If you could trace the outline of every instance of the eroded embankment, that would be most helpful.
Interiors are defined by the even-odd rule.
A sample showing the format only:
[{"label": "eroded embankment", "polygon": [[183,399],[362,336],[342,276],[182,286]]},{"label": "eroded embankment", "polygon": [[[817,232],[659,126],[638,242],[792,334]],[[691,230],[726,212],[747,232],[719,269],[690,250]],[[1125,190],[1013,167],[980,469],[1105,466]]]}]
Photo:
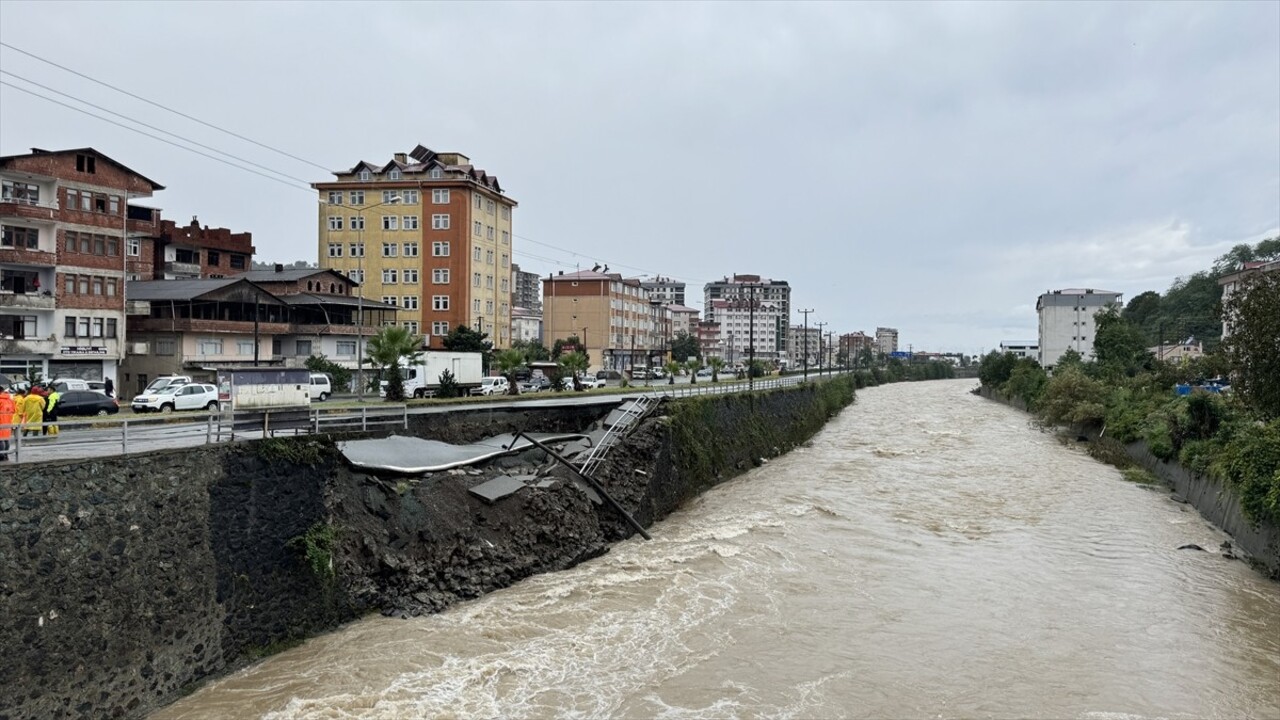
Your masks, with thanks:
[{"label": "eroded embankment", "polygon": [[[1145,440],[1140,440],[1124,446],[1126,453],[1135,464],[1146,469],[1168,486],[1177,497],[1194,507],[1205,519],[1233,537],[1235,548],[1246,555],[1259,570],[1274,579],[1280,580],[1280,527],[1253,523],[1243,514],[1238,495],[1221,481],[1210,476],[1193,472],[1177,463],[1158,459],[1150,450]],[[1026,404],[1017,399],[1011,400],[985,386],[980,386],[978,395],[1026,411]]]},{"label": "eroded embankment", "polygon": [[[492,472],[557,471],[536,450],[496,460],[478,476],[469,471],[414,477],[376,476],[350,469],[327,438],[290,438],[105,459],[7,467],[0,481],[0,649],[0,720],[36,717],[140,717],[198,683],[370,611],[429,612],[548,570],[561,569],[606,551],[609,543],[631,534],[621,518],[566,481],[523,490],[490,506],[467,492]],[[683,500],[807,439],[853,397],[848,378],[789,389],[666,403],[610,459],[598,478],[645,525],[674,510]],[[512,431],[578,432],[598,422],[609,407],[534,410],[481,410],[413,418],[412,435],[462,442]]]}]

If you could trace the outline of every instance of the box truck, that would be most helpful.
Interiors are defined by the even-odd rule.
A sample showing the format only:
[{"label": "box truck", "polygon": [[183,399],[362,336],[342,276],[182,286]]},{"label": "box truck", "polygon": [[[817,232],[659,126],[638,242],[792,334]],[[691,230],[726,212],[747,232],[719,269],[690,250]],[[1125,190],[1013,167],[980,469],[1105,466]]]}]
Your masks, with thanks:
[{"label": "box truck", "polygon": [[[422,352],[415,360],[402,362],[401,367],[405,397],[421,398],[434,396],[440,385],[440,376],[447,370],[452,373],[462,395],[468,395],[472,388],[478,388],[484,376],[482,354],[474,352],[460,352],[427,350]],[[380,384],[380,395],[385,397],[387,381],[383,380]]]}]

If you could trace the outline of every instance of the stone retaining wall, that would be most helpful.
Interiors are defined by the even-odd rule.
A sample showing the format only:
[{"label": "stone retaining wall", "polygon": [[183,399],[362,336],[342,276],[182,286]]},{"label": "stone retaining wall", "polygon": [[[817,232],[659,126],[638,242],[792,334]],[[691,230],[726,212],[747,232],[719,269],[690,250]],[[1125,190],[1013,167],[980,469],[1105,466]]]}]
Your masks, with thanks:
[{"label": "stone retaining wall", "polygon": [[[400,479],[357,472],[346,465],[327,438],[298,437],[91,460],[16,465],[0,472],[0,719],[140,717],[208,679],[371,611],[406,613],[430,612],[546,571],[565,568],[601,553],[630,530],[614,510],[594,504],[559,470],[561,481],[488,505],[467,492],[476,479],[464,472]],[[599,478],[646,526],[665,516],[687,498],[805,440],[853,396],[848,379],[774,391],[668,402],[607,463]],[[601,418],[611,406],[508,410],[479,409],[412,417],[411,434],[459,443],[511,431],[580,431]],[[707,463],[689,445],[690,431],[725,440]],[[496,461],[510,464],[547,462],[539,450]]]}]

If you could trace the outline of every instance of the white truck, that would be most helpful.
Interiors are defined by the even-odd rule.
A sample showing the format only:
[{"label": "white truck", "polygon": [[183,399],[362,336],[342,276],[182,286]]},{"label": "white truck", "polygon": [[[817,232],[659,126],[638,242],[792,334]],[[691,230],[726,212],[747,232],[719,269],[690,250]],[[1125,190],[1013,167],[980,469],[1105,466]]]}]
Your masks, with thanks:
[{"label": "white truck", "polygon": [[[420,398],[434,396],[440,385],[440,376],[447,370],[452,373],[462,395],[470,394],[472,389],[480,387],[484,375],[482,357],[482,353],[427,350],[423,352],[415,361],[401,363],[405,397]],[[380,382],[380,395],[385,396],[387,381]]]},{"label": "white truck", "polygon": [[223,408],[234,411],[249,410],[272,410],[306,408],[310,406],[311,373],[305,368],[286,368],[267,367],[263,368],[247,368],[221,369],[217,371],[219,401]]}]

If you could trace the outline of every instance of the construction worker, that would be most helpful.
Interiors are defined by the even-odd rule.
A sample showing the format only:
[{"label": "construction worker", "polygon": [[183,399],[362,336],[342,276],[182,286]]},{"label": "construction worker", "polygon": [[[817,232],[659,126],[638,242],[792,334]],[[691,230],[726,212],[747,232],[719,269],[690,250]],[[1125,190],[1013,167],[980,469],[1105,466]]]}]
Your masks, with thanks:
[{"label": "construction worker", "polygon": [[46,404],[46,400],[34,386],[23,401],[24,414],[23,437],[32,435],[39,436],[43,422],[44,409]]},{"label": "construction worker", "polygon": [[60,431],[56,423],[58,418],[57,413],[56,406],[61,395],[56,389],[51,387],[48,395],[46,399],[46,406],[44,412],[46,423],[43,427],[42,434],[50,436],[57,436]]},{"label": "construction worker", "polygon": [[0,461],[7,461],[9,452],[10,440],[12,436],[14,416],[16,408],[13,397],[6,388],[0,387]]}]

